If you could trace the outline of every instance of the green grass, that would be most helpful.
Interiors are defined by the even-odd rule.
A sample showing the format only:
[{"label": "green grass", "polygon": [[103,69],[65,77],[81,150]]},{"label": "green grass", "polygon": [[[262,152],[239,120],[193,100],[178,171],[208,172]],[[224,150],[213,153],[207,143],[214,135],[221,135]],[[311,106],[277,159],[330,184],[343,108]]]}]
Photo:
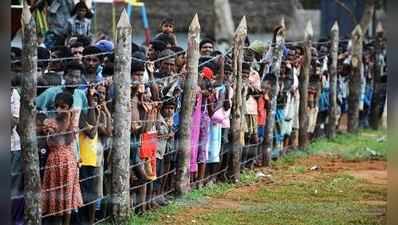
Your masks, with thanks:
[{"label": "green grass", "polygon": [[[338,134],[335,139],[331,140],[324,138],[319,139],[310,144],[307,149],[292,152],[280,159],[273,162],[273,166],[285,166],[292,165],[299,159],[312,155],[325,155],[332,158],[341,158],[348,161],[375,160],[387,160],[387,138],[386,131],[382,130],[375,131],[373,130],[363,130],[357,134]],[[382,142],[381,139],[385,139]]]},{"label": "green grass", "polygon": [[[205,213],[195,215],[185,224],[234,225],[242,224],[265,225],[284,225],[288,224],[303,225],[352,225],[356,224],[369,225],[376,225],[383,224],[382,217],[378,216],[383,207],[363,203],[363,201],[386,201],[386,187],[375,185],[371,185],[342,172],[337,174],[327,174],[308,180],[298,180],[294,179],[268,186],[261,187],[255,192],[243,192],[231,197],[230,201],[238,202],[239,208],[217,208]],[[386,137],[386,131],[379,131],[363,130],[358,135],[348,134],[340,134],[334,140],[322,139],[315,141],[305,150],[292,152],[277,161],[273,162],[273,166],[282,169],[283,173],[295,175],[307,173],[306,167],[295,164],[297,160],[313,155],[325,155],[332,158],[339,158],[350,161],[371,160],[387,160],[387,141],[378,141],[382,137]],[[208,197],[218,198],[237,187],[253,184],[257,182],[255,171],[246,170],[241,173],[241,182],[237,184],[225,183],[219,183],[195,190],[176,200],[167,206],[140,216],[133,216],[129,224],[139,225],[174,224],[174,216],[182,216],[183,210],[199,204],[206,204]]]},{"label": "green grass", "polygon": [[[349,175],[343,174],[332,175],[328,175],[309,181],[292,181],[282,185],[274,185],[270,187],[263,187],[254,193],[240,193],[239,198],[239,208],[215,209],[208,213],[196,216],[192,219],[198,224],[221,225],[221,224],[236,225],[240,224],[277,225],[293,224],[304,225],[352,225],[356,224],[371,225],[379,225],[383,224],[382,218],[373,214],[381,211],[383,208],[365,204],[361,202],[367,200],[386,201],[386,187],[382,187],[368,184]],[[238,201],[236,198],[230,201]]]},{"label": "green grass", "polygon": [[201,202],[205,199],[209,197],[217,197],[222,195],[226,193],[234,188],[245,185],[252,184],[259,180],[255,177],[255,172],[250,170],[246,170],[241,173],[241,182],[236,184],[228,183],[216,183],[199,189],[195,189],[188,193],[184,196],[172,202],[168,205],[159,209],[143,214],[145,215],[131,217],[129,224],[134,225],[161,224],[161,219],[166,215],[170,216],[174,215],[182,209],[186,207],[192,206]]}]

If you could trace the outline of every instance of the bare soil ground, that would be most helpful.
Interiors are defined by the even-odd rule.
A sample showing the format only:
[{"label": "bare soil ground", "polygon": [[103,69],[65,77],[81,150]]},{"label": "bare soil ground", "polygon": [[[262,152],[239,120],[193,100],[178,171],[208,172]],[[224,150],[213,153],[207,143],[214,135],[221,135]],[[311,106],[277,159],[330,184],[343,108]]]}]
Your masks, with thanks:
[{"label": "bare soil ground", "polygon": [[[310,185],[316,185],[320,180],[324,180],[330,177],[349,176],[358,181],[361,188],[375,190],[384,192],[387,185],[387,170],[385,161],[363,161],[353,162],[347,161],[337,158],[329,158],[325,156],[311,156],[307,158],[299,160],[290,166],[272,169],[266,168],[258,168],[257,171],[261,171],[265,174],[270,174],[271,176],[261,178],[257,183],[251,185],[235,188],[220,196],[214,197],[209,197],[200,203],[186,208],[171,216],[167,215],[162,218],[163,224],[179,224],[183,225],[190,224],[206,224],[206,215],[210,216],[217,212],[223,211],[230,212],[238,210],[242,212],[246,211],[245,208],[254,208],[263,206],[267,199],[263,198],[249,197],[254,196],[260,193],[266,188],[272,190],[276,190],[281,187],[302,183]],[[353,199],[358,203],[369,207],[367,215],[378,217],[378,224],[383,224],[385,220],[385,213],[386,201],[385,192],[380,195],[372,195],[372,191],[368,191],[358,199]],[[296,168],[298,165],[301,169],[301,173],[291,169]],[[246,223],[244,221],[235,224],[253,224],[249,222]],[[311,170],[312,166],[317,166],[317,169]],[[335,201],[341,201],[336,198]]]}]

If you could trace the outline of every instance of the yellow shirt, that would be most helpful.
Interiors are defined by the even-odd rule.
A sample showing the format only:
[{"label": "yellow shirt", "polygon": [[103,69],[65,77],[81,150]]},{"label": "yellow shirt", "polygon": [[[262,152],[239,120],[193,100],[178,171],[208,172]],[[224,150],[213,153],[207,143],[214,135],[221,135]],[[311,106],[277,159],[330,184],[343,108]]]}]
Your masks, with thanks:
[{"label": "yellow shirt", "polygon": [[96,167],[97,165],[97,147],[98,137],[97,133],[93,139],[92,139],[82,132],[79,134],[80,148],[80,159],[83,166],[92,166]]}]

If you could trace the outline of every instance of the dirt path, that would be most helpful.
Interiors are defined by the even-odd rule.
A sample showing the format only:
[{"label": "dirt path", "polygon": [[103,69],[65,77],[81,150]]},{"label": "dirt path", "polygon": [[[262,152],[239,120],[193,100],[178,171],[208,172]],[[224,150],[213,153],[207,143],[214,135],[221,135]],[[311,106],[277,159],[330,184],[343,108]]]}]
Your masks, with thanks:
[{"label": "dirt path", "polygon": [[[297,202],[296,207],[301,207],[301,203],[313,198],[314,204],[334,204],[343,201],[352,202],[352,208],[358,204],[359,210],[365,209],[364,215],[369,216],[370,224],[383,224],[385,215],[386,199],[387,173],[385,161],[371,161],[351,162],[319,156],[313,156],[298,161],[293,165],[275,169],[260,168],[256,170],[269,175],[260,179],[256,184],[235,188],[220,196],[205,199],[200,203],[185,209],[175,215],[167,216],[162,220],[164,224],[229,224],[280,224],[278,223],[256,221],[250,219],[262,214],[253,214],[254,209],[265,211],[272,209],[281,202],[286,202],[285,208]],[[303,221],[301,217],[292,216],[296,224],[326,224],[321,222]],[[350,211],[351,204],[342,209]],[[357,224],[350,218],[346,218],[352,224]],[[285,214],[281,212],[282,217],[290,216]],[[266,205],[272,203],[272,208]],[[359,224],[369,224],[363,221]],[[293,184],[294,188],[287,189]],[[302,200],[300,193],[304,193]],[[274,212],[278,216],[279,210]],[[282,207],[279,211],[285,211]],[[220,219],[214,219],[218,215]],[[338,215],[336,210],[334,216]],[[309,194],[309,190],[314,191]],[[308,209],[303,208],[304,212]],[[343,222],[335,222],[338,224]]]}]

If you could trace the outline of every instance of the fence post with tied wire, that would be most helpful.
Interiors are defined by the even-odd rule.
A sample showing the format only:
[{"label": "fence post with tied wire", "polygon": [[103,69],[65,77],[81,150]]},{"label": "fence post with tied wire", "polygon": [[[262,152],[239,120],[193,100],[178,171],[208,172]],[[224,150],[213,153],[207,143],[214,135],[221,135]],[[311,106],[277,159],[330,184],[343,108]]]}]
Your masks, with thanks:
[{"label": "fence post with tied wire", "polygon": [[131,56],[132,30],[127,13],[124,9],[117,25],[117,41],[115,55],[116,60],[114,81],[115,87],[115,103],[114,122],[112,154],[112,209],[115,220],[119,223],[123,223],[128,219],[130,212],[130,174],[129,170],[130,154],[131,113],[131,90],[130,86],[131,80],[130,72],[131,68]]},{"label": "fence post with tied wire", "polygon": [[20,123],[22,159],[23,159],[22,169],[24,176],[24,193],[25,209],[24,220],[26,224],[37,225],[41,224],[41,196],[39,168],[39,162],[36,129],[36,114],[35,103],[37,80],[37,45],[36,26],[35,21],[26,2],[25,1],[21,19],[23,36],[22,41],[22,63],[23,71],[20,115]]}]

